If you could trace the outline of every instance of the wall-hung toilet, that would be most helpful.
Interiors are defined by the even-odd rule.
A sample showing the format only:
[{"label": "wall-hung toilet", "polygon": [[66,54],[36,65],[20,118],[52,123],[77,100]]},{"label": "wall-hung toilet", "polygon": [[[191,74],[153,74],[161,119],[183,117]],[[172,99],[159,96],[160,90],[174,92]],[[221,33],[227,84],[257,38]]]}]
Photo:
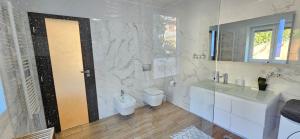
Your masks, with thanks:
[{"label": "wall-hung toilet", "polygon": [[136,100],[135,98],[127,94],[123,94],[119,96],[117,96],[114,98],[115,108],[120,115],[125,116],[133,114],[135,112]]},{"label": "wall-hung toilet", "polygon": [[300,100],[295,100],[289,100],[282,109],[281,112],[280,124],[279,129],[278,139],[300,139]]},{"label": "wall-hung toilet", "polygon": [[144,102],[149,105],[153,107],[161,105],[163,100],[165,96],[163,91],[155,88],[147,88],[149,89],[145,89],[144,92]]}]

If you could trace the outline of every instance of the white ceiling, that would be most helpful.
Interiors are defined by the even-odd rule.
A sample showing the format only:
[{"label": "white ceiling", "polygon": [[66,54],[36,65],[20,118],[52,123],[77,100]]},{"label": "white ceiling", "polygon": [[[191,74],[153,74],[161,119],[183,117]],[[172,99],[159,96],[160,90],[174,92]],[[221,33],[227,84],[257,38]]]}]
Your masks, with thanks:
[{"label": "white ceiling", "polygon": [[173,5],[181,1],[184,1],[182,0],[127,0],[130,1],[135,2],[139,2],[151,5],[162,7],[166,7],[170,5]]}]

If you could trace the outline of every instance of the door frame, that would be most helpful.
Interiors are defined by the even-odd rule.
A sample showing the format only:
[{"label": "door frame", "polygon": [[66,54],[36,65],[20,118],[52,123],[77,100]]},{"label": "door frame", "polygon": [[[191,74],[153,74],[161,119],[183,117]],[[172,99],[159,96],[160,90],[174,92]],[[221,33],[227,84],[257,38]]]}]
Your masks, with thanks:
[{"label": "door frame", "polygon": [[87,100],[89,123],[99,120],[98,106],[96,86],[93,55],[91,33],[90,24],[90,20],[87,18],[83,18],[67,16],[28,12],[31,34],[33,44],[36,63],[39,79],[44,108],[47,128],[54,127],[56,132],[60,132],[61,130],[57,103],[53,76],[48,42],[45,22],[45,18],[59,19],[66,20],[78,21],[79,25],[81,46],[82,54],[82,58],[84,71],[89,70],[89,75],[84,74],[84,78],[86,91],[86,98]]}]

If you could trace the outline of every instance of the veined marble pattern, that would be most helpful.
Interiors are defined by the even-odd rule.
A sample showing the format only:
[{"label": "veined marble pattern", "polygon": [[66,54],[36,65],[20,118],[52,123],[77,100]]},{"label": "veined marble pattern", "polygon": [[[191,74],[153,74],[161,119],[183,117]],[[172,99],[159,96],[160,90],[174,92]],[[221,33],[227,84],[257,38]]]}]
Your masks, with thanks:
[{"label": "veined marble pattern", "polygon": [[[6,112],[2,115],[0,115],[0,139],[13,138],[19,136],[26,133],[30,131],[29,115],[28,115],[25,101],[25,97],[23,92],[20,75],[20,71],[18,69],[17,59],[15,56],[14,48],[14,44],[12,43],[12,39],[10,27],[10,23],[8,19],[7,7],[5,2],[0,1],[0,31],[1,29],[0,38],[1,41],[0,46],[1,53],[0,56],[0,72],[3,83],[6,100],[7,108]],[[13,7],[13,11],[17,14],[20,12]]]},{"label": "veined marble pattern", "polygon": [[153,78],[155,79],[167,77],[171,76],[175,76],[177,73],[176,68],[177,70],[177,66],[176,59],[175,57],[171,57],[167,58],[155,58],[153,61]]},{"label": "veined marble pattern", "polygon": [[[202,80],[209,79],[211,75],[216,68],[215,63],[207,60],[209,52],[209,36],[208,34],[209,30],[209,26],[213,25],[218,24],[219,5],[219,1],[215,1],[205,0],[201,1],[195,0],[187,0],[189,1],[179,2],[174,5],[170,6],[166,9],[171,15],[176,17],[178,21],[177,28],[177,52],[176,56],[178,65],[178,74],[173,78],[176,82],[176,86],[165,86],[167,91],[167,99],[174,104],[186,110],[190,109],[189,108],[189,88],[192,84]],[[193,54],[206,54],[206,59],[193,59]]]},{"label": "veined marble pattern", "polygon": [[127,93],[135,97],[139,106],[143,106],[143,102],[142,100],[143,94],[143,90],[148,87],[153,85],[151,78],[150,72],[143,72],[142,67],[143,61],[152,61],[147,59],[147,58],[151,57],[151,51],[142,51],[143,47],[141,46],[142,44],[139,39],[141,34],[144,33],[144,28],[140,25],[133,22],[129,23],[111,20],[97,20],[91,22],[93,45],[94,60],[96,77],[96,82],[98,97],[99,108],[99,112],[100,118],[110,116],[116,113],[113,103],[113,96],[120,95],[120,91],[123,90]]},{"label": "veined marble pattern", "polygon": [[[137,107],[143,106],[143,90],[149,87],[154,87],[163,89],[166,84],[169,80],[169,78],[161,77],[153,80],[153,69],[157,65],[153,65],[154,58],[165,58],[169,56],[161,45],[159,38],[159,36],[165,29],[158,17],[162,12],[159,7],[149,7],[142,4],[136,4],[129,3],[129,9],[126,7],[129,11],[136,11],[133,13],[129,12],[128,14],[123,15],[119,18],[109,17],[91,20],[91,26],[93,45],[94,61],[96,77],[96,84],[98,96],[99,112],[100,118],[104,118],[116,114],[113,103],[113,97],[120,94],[120,90],[124,90],[124,91],[137,99]],[[151,71],[144,72],[142,68],[143,64],[152,64],[152,69]],[[176,69],[171,70],[176,72]]]}]

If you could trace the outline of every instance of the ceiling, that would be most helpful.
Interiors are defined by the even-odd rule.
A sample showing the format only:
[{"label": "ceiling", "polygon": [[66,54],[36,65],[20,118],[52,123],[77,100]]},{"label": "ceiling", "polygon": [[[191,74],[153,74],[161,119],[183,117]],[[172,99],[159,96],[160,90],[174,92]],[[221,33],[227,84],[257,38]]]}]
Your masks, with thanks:
[{"label": "ceiling", "polygon": [[169,5],[173,5],[181,1],[184,1],[182,0],[126,0],[128,1],[135,2],[139,2],[147,4],[156,6],[161,7],[168,7]]}]

